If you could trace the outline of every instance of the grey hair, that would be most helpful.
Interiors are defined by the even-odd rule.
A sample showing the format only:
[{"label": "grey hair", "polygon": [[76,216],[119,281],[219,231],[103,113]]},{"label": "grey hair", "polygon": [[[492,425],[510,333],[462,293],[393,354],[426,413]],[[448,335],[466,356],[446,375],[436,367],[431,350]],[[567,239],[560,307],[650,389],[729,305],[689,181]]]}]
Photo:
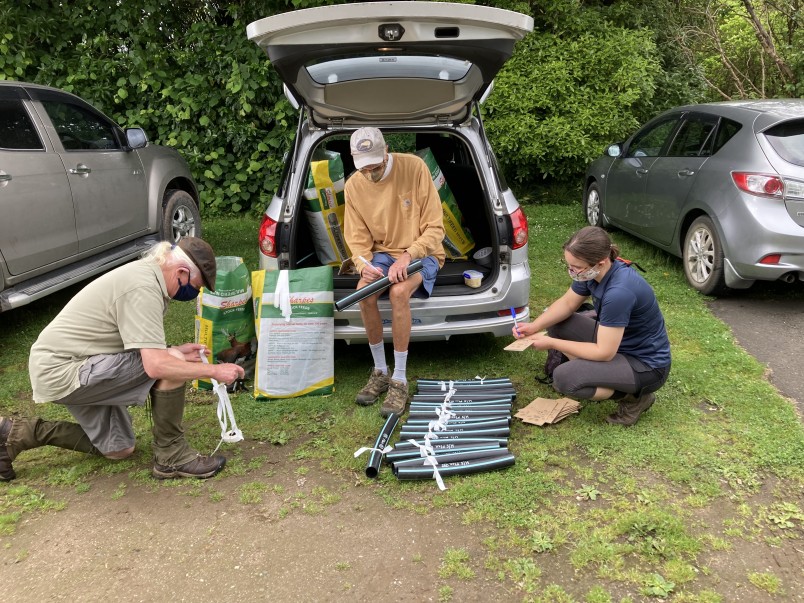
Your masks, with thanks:
[{"label": "grey hair", "polygon": [[150,247],[147,251],[143,253],[142,258],[152,262],[160,266],[160,267],[177,263],[184,263],[188,265],[192,275],[196,275],[199,271],[194,263],[184,251],[176,245],[166,241],[162,241]]}]

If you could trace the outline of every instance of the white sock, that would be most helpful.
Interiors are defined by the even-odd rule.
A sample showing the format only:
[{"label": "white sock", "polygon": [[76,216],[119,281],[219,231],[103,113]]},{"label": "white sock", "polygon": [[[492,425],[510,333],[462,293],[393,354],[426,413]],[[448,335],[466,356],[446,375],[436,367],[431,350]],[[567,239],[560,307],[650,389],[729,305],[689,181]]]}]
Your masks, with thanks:
[{"label": "white sock", "polygon": [[408,351],[400,352],[394,350],[394,360],[395,366],[392,377],[392,380],[398,381],[403,383],[407,383],[406,376],[406,366],[408,354]]},{"label": "white sock", "polygon": [[382,341],[376,344],[369,344],[374,363],[374,368],[381,371],[384,375],[388,373],[388,367],[386,362],[384,346],[384,342]]}]

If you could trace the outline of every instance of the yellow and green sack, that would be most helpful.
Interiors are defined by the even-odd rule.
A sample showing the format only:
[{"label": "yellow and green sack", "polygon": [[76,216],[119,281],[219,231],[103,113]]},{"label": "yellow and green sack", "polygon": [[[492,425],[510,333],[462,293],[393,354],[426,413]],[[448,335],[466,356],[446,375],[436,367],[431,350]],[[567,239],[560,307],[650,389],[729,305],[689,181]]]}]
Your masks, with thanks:
[{"label": "yellow and green sack", "polygon": [[463,217],[452,192],[430,149],[425,147],[415,153],[424,160],[430,172],[441,201],[443,213],[443,224],[445,231],[445,237],[442,244],[448,259],[466,259],[469,252],[474,248],[475,244],[471,233],[462,226]]},{"label": "yellow and green sack", "polygon": [[343,227],[345,207],[344,192],[344,169],[341,157],[337,152],[320,149],[315,151],[308,175],[306,188],[304,192],[305,209],[316,254],[322,265],[338,265],[351,256],[343,234]]}]

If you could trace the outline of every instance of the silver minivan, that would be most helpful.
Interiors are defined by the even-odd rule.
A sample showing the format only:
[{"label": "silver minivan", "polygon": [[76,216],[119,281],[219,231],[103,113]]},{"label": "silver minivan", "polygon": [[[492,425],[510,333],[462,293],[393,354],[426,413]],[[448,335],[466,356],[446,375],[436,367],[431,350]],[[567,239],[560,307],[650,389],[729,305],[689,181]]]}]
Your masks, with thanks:
[{"label": "silver minivan", "polygon": [[[449,339],[452,335],[490,333],[496,336],[511,335],[512,309],[518,320],[528,321],[530,280],[528,257],[528,228],[525,216],[500,171],[482,123],[479,106],[492,91],[494,77],[513,52],[514,44],[533,29],[533,18],[513,11],[473,5],[435,2],[374,2],[328,6],[295,11],[254,21],[247,28],[247,36],[264,50],[285,84],[285,96],[299,111],[298,129],[280,185],[263,216],[259,236],[260,263],[263,270],[296,269],[326,264],[317,251],[313,225],[304,202],[311,176],[310,163],[322,156],[337,157],[346,180],[354,170],[349,149],[350,133],[362,126],[380,127],[392,152],[428,153],[448,185],[461,216],[461,227],[474,244],[465,254],[449,253],[429,300],[411,299],[413,341]],[[335,337],[352,343],[367,340],[357,305],[335,313]],[[354,292],[358,278],[353,275],[340,275],[333,261],[334,293],[336,301]],[[387,342],[391,339],[390,303],[380,301]],[[464,274],[481,274],[479,286],[468,286]]]}]

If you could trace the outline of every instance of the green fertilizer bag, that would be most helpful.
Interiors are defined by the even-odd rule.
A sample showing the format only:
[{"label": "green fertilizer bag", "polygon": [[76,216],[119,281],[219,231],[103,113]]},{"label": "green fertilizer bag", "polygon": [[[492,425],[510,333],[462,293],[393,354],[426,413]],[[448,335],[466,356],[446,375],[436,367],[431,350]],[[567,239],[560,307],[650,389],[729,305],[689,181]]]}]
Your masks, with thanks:
[{"label": "green fertilizer bag", "polygon": [[466,259],[469,252],[474,248],[475,243],[470,232],[462,227],[463,217],[452,192],[430,149],[425,147],[415,153],[424,160],[430,172],[441,201],[443,213],[443,224],[445,231],[445,237],[442,242],[447,258],[452,259]]},{"label": "green fertilizer bag", "polygon": [[[257,342],[254,323],[254,314],[250,273],[241,257],[227,256],[216,257],[217,270],[214,294],[203,287],[196,301],[195,332],[195,341],[205,345],[211,352],[210,363],[234,363],[244,367],[247,381],[253,379]],[[201,389],[212,389],[211,380],[194,380],[194,387]]]},{"label": "green fertilizer bag", "polygon": [[259,342],[253,395],[258,399],[289,398],[298,396],[331,394],[334,390],[334,326],[333,273],[329,266],[311,268],[275,271],[255,271],[252,275],[253,290],[258,291],[257,329]]},{"label": "green fertilizer bag", "polygon": [[351,255],[345,241],[343,234],[343,227],[345,207],[344,192],[344,168],[340,153],[326,150],[316,150],[308,172],[307,187],[304,192],[306,214],[316,254],[322,265],[338,266]]}]

